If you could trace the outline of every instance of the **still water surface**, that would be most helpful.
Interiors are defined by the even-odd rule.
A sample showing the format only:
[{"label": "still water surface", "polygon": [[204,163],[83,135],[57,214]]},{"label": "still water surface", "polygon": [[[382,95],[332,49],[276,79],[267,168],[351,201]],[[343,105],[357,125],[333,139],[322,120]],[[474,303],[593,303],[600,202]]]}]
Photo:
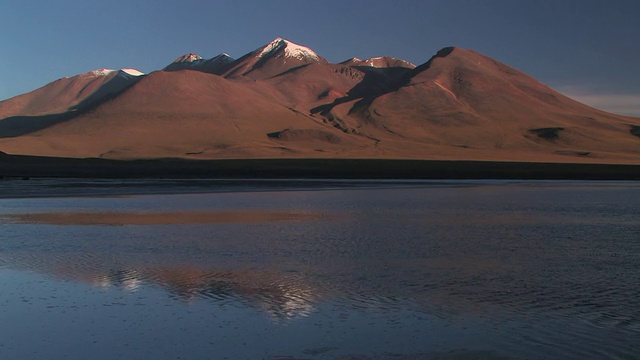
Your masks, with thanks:
[{"label": "still water surface", "polygon": [[[6,198],[0,200],[0,359],[539,359],[640,359],[640,183],[628,182],[435,182],[346,184],[316,182],[282,188],[253,184],[248,188],[210,188],[215,192],[191,193],[178,185],[157,185],[152,194],[133,196]],[[137,192],[107,185],[94,192],[105,195]]]}]

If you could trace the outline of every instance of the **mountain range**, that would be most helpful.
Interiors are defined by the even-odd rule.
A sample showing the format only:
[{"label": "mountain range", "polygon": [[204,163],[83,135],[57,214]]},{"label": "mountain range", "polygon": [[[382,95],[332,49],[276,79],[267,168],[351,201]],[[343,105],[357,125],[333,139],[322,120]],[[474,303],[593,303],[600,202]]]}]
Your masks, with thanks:
[{"label": "mountain range", "polygon": [[178,158],[201,159],[297,158],[351,158],[484,160],[542,162],[640,163],[640,118],[612,114],[592,108],[566,97],[531,77],[498,61],[474,51],[453,47],[444,48],[418,66],[404,60],[386,56],[362,60],[354,57],[339,63],[331,63],[309,48],[278,37],[264,46],[235,59],[224,53],[210,59],[194,54],[180,56],[163,69],[146,74],[133,69],[110,70],[103,69],[57,80],[38,89],[0,102],[0,153],[79,158],[94,157],[117,159]]}]

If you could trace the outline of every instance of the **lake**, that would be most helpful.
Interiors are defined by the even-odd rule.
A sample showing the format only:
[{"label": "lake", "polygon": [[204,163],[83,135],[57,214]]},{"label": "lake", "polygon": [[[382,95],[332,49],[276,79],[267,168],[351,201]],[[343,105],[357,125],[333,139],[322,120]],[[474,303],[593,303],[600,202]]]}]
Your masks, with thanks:
[{"label": "lake", "polygon": [[157,180],[141,181],[36,179],[28,181],[2,180],[0,190],[0,359],[553,359],[640,359],[640,182],[521,181],[275,181]]}]

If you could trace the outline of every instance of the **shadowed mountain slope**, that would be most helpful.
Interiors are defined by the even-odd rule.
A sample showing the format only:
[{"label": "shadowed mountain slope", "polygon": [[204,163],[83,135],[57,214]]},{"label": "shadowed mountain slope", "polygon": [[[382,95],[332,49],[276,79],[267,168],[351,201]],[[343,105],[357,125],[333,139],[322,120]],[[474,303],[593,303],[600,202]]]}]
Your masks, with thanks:
[{"label": "shadowed mountain slope", "polygon": [[67,77],[59,79],[31,92],[14,97],[0,102],[0,119],[16,116],[28,116],[54,114],[86,108],[106,97],[114,95],[118,93],[135,82],[142,73],[132,69],[115,70],[101,69],[71,77]]},{"label": "shadowed mountain slope", "polygon": [[164,68],[165,71],[175,71],[188,69],[201,71],[218,75],[220,75],[227,71],[235,60],[225,53],[224,53],[207,60],[196,54],[186,54],[178,58],[173,62]]}]

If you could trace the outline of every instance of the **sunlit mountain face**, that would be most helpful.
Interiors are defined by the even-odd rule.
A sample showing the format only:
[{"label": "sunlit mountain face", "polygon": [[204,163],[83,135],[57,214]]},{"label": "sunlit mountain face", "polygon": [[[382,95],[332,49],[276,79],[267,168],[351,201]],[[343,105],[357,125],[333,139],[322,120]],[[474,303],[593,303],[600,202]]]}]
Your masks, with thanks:
[{"label": "sunlit mountain face", "polygon": [[0,151],[10,154],[121,159],[157,158],[222,159],[255,158],[380,158],[615,163],[637,163],[640,155],[639,119],[600,111],[568,98],[516,69],[475,51],[452,47],[444,48],[418,66],[388,55],[362,60],[355,57],[339,63],[331,63],[310,48],[283,38],[277,38],[263,46],[235,59],[224,53],[209,59],[190,53],[178,57],[163,69],[146,74],[133,69],[112,70],[102,69],[55,81],[31,92],[0,102]]}]

